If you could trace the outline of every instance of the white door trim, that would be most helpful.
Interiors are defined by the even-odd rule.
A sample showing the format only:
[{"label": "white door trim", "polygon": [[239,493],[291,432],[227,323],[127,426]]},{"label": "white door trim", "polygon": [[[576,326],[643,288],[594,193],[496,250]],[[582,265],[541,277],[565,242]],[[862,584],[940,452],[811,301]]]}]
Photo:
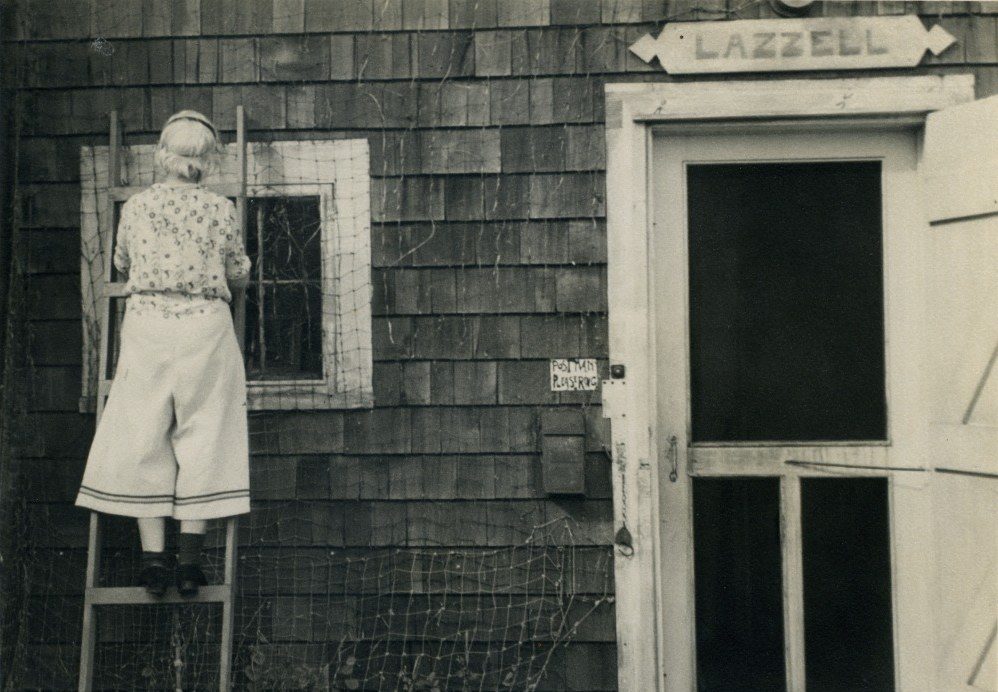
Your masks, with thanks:
[{"label": "white door trim", "polygon": [[632,544],[616,549],[615,570],[619,688],[623,690],[659,690],[669,672],[663,665],[661,617],[663,599],[660,554],[659,515],[659,475],[667,476],[676,460],[655,439],[658,406],[655,315],[652,299],[649,197],[652,127],[657,124],[684,125],[683,131],[691,135],[722,124],[768,123],[773,129],[817,122],[841,127],[912,126],[932,111],[974,99],[973,75],[949,75],[853,79],[607,84],[606,93],[609,338],[611,363],[626,365],[626,377],[604,384],[604,414],[612,420],[614,517],[616,531],[626,525]]}]

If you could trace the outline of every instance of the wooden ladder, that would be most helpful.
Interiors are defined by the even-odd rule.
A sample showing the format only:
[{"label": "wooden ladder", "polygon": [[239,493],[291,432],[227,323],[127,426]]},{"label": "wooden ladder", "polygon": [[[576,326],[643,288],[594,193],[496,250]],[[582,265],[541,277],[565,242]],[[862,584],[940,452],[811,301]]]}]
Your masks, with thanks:
[{"label": "wooden ladder", "polygon": [[[205,603],[219,603],[223,606],[219,672],[219,690],[231,690],[236,563],[237,519],[231,516],[226,523],[224,583],[202,587],[195,598],[182,598],[173,585],[161,599],[150,596],[142,586],[108,587],[100,585],[101,526],[98,512],[91,512],[85,582],[81,652],[78,690],[89,692],[93,686],[96,639],[96,610],[97,606]],[[101,418],[112,381],[111,362],[111,321],[113,299],[125,297],[125,282],[113,280],[113,257],[116,221],[116,203],[124,201],[144,188],[124,185],[121,179],[121,132],[117,111],[110,111],[109,168],[106,209],[99,221],[104,262],[103,290],[100,296],[100,350],[96,408],[97,420]],[[206,185],[223,196],[234,197],[245,245],[247,164],[244,110],[242,106],[236,106],[236,138],[238,157],[239,182],[234,185]],[[235,332],[241,351],[244,345],[245,292],[239,291],[233,295]]]}]

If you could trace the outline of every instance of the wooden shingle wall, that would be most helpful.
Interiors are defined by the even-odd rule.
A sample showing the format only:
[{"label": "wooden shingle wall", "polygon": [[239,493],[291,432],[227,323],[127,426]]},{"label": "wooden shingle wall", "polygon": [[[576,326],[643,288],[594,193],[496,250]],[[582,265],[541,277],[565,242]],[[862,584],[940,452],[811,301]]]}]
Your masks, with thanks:
[{"label": "wooden shingle wall", "polygon": [[[30,439],[18,450],[29,488],[29,534],[35,553],[27,635],[29,683],[47,689],[74,686],[87,516],[71,506],[93,430],[93,417],[76,413],[80,391],[79,146],[106,143],[107,112],[120,109],[127,143],[153,142],[164,119],[181,107],[205,111],[231,136],[236,104],[246,106],[251,139],[368,137],[371,148],[374,410],[265,414],[250,418],[254,513],[243,525],[243,588],[267,614],[263,629],[274,646],[332,641],[306,581],[275,582],[280,559],[311,560],[327,554],[443,546],[485,551],[521,543],[537,525],[568,517],[574,527],[572,541],[588,565],[607,565],[613,535],[607,433],[595,393],[551,393],[547,382],[549,358],[598,357],[604,377],[607,363],[607,319],[603,83],[672,78],[629,53],[626,46],[667,20],[772,17],[768,3],[737,0],[368,0],[346,2],[315,0],[96,0],[92,2],[22,1],[9,46],[24,66],[20,154],[31,338]],[[823,14],[919,14],[949,30],[960,43],[904,73],[975,72],[980,97],[998,92],[998,3],[952,2],[824,3]],[[616,687],[613,605],[605,602],[551,664],[550,689],[612,689]],[[548,499],[539,491],[539,432],[546,416],[575,415],[586,440],[586,498]],[[556,550],[562,537],[541,541]]]}]

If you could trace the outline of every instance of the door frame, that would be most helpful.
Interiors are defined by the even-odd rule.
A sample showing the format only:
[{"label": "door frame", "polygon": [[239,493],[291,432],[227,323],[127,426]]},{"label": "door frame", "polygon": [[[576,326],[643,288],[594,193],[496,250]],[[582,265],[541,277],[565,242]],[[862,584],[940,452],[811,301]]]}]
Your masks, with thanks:
[{"label": "door frame", "polygon": [[[614,527],[618,537],[615,570],[619,689],[628,690],[660,690],[671,680],[663,628],[663,578],[668,566],[662,564],[661,492],[674,465],[682,474],[677,453],[659,438],[658,412],[657,319],[653,267],[652,163],[653,136],[748,132],[774,132],[787,129],[867,130],[873,128],[920,128],[929,112],[974,99],[973,75],[950,75],[853,79],[607,84],[606,95],[608,282],[610,363],[625,366],[624,376],[603,382],[604,417],[610,418],[613,460]],[[924,514],[898,534],[891,538],[896,543],[931,528]],[[903,670],[896,683],[899,689],[917,688],[916,679]]]}]

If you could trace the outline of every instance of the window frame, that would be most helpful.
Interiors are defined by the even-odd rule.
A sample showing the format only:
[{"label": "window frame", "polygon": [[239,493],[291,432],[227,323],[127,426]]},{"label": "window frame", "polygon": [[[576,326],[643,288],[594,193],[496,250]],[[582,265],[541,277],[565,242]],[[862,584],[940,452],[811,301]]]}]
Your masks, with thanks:
[{"label": "window frame", "polygon": [[[247,406],[249,410],[355,409],[373,407],[372,288],[371,278],[369,145],[366,139],[257,142],[247,144],[245,197],[284,196],[319,196],[320,202],[322,261],[322,308],[323,378],[319,380],[247,380]],[[106,217],[109,179],[109,146],[81,146],[81,274],[83,342],[81,411],[94,411],[99,382],[100,336],[105,327],[100,306],[104,289],[105,263],[112,259],[104,256],[104,233],[114,230]],[[148,186],[159,178],[153,159],[155,144],[121,146],[122,179],[131,187]],[[240,177],[237,143],[223,145],[218,170],[206,181],[209,188],[239,189]]]}]

